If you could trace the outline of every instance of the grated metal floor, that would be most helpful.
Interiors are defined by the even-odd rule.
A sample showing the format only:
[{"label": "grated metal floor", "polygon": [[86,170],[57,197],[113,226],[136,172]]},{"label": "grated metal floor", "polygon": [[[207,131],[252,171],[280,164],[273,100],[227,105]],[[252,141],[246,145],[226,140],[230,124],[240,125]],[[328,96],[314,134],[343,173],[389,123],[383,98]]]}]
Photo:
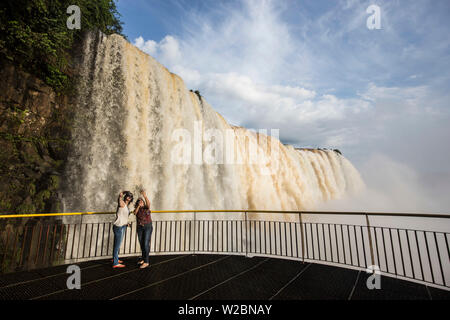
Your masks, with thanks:
[{"label": "grated metal floor", "polygon": [[248,258],[242,256],[206,255],[169,255],[165,256],[152,256],[149,268],[141,270],[137,265],[137,258],[125,258],[126,269],[111,269],[111,260],[85,262],[77,264],[81,269],[81,290],[68,290],[66,283],[69,276],[66,272],[67,266],[61,266],[31,271],[0,275],[0,300],[6,300],[103,300],[114,299],[137,300],[141,299],[158,300],[313,300],[321,299],[336,300],[450,300],[450,292],[388,277],[381,277],[381,290],[368,290],[366,286],[367,274],[358,271],[317,264],[311,264],[288,260],[258,257]]}]

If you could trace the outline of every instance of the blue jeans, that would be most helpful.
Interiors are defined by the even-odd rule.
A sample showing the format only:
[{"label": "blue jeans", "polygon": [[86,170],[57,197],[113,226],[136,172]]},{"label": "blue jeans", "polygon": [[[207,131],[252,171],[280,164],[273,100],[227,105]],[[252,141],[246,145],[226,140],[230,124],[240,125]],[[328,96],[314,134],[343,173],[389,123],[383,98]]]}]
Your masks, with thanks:
[{"label": "blue jeans", "polygon": [[123,239],[124,232],[127,226],[121,226],[119,227],[115,225],[113,225],[114,240],[113,255],[113,265],[115,265],[119,264],[118,260],[119,260],[118,256],[120,249],[121,244]]},{"label": "blue jeans", "polygon": [[144,225],[139,225],[137,226],[137,230],[138,238],[142,252],[142,258],[145,263],[149,263],[150,244],[150,240],[153,228],[152,226],[152,222],[149,223]]}]

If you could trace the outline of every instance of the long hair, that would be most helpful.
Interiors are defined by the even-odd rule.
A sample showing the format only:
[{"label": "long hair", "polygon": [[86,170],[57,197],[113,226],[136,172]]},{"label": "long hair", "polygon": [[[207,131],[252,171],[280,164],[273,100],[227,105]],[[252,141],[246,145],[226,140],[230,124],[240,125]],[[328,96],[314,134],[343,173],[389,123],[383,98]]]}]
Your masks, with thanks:
[{"label": "long hair", "polygon": [[144,205],[143,204],[142,208],[147,210],[149,209],[148,205],[147,205],[145,200],[141,198],[138,198],[136,202],[134,208],[135,206],[135,211],[138,205],[139,201],[142,201]]},{"label": "long hair", "polygon": [[124,194],[123,201],[125,202],[127,197],[130,197],[130,202],[128,203],[132,203],[133,201],[133,194],[129,191],[125,191]]}]

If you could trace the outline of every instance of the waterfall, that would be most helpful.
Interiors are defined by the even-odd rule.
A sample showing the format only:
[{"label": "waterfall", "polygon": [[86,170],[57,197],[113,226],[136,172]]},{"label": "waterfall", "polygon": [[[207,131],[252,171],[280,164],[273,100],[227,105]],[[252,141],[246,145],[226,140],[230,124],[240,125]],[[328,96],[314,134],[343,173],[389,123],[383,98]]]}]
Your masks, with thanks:
[{"label": "waterfall", "polygon": [[169,71],[152,57],[142,52],[119,35],[106,36],[100,33],[88,33],[84,39],[83,50],[76,68],[79,75],[78,91],[72,136],[73,146],[68,159],[63,194],[65,211],[115,211],[118,192],[129,189],[136,195],[141,188],[146,189],[154,210],[199,209],[225,209],[312,210],[318,203],[360,191],[364,186],[359,174],[350,162],[339,153],[331,150],[318,150],[298,149],[281,143],[275,135],[263,132],[256,132],[230,125],[198,94],[187,89],[182,79]]}]

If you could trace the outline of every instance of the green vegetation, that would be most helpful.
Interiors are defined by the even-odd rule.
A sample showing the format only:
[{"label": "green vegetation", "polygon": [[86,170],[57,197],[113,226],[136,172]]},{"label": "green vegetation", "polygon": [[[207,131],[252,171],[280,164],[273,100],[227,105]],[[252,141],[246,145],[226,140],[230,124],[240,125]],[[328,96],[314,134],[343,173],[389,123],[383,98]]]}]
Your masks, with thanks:
[{"label": "green vegetation", "polygon": [[[76,70],[73,69],[72,59],[79,54],[77,50],[84,33],[91,30],[98,30],[106,34],[121,33],[122,27],[114,0],[2,0],[0,4],[0,77],[0,145],[0,213],[30,213],[58,211],[58,191],[62,184],[61,179],[71,142],[70,133],[74,113],[72,101]],[[67,8],[72,5],[79,6],[81,14],[81,30],[69,29],[66,24],[74,12],[67,13]]]},{"label": "green vegetation", "polygon": [[195,92],[192,90],[190,90],[190,92],[194,92],[197,96],[200,101],[202,101],[202,97],[199,91],[197,90],[195,90]]},{"label": "green vegetation", "polygon": [[[83,31],[97,29],[106,34],[121,33],[122,27],[114,0],[3,0],[0,5],[0,57],[8,60],[25,71],[35,75],[57,91],[62,91],[70,85],[70,56],[68,52],[76,40],[80,38]],[[67,28],[66,22],[70,15],[66,9],[71,5],[76,5],[80,7],[81,13],[81,30],[71,30]]]}]

